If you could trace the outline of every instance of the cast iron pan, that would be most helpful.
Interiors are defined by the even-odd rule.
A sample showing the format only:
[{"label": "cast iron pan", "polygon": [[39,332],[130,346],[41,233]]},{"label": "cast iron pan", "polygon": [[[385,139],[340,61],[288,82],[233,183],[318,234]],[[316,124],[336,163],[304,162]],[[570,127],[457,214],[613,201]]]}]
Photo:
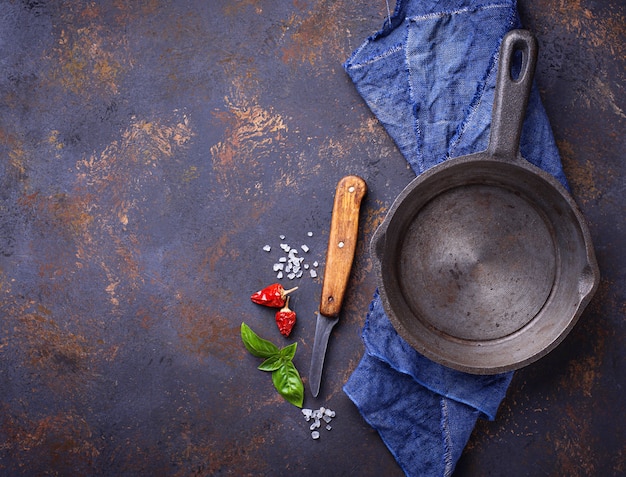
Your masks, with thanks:
[{"label": "cast iron pan", "polygon": [[[430,169],[413,180],[397,198],[372,240],[372,252],[383,306],[397,332],[415,349],[435,361],[455,369],[476,374],[494,374],[519,368],[537,360],[556,347],[572,328],[598,286],[599,272],[588,229],[581,213],[566,189],[552,176],[524,160],[519,151],[521,130],[536,64],[537,44],[533,36],[525,30],[513,30],[506,35],[501,46],[489,144],[486,151],[448,160]],[[519,50],[522,56],[521,72],[515,79],[510,72],[514,56]]]}]

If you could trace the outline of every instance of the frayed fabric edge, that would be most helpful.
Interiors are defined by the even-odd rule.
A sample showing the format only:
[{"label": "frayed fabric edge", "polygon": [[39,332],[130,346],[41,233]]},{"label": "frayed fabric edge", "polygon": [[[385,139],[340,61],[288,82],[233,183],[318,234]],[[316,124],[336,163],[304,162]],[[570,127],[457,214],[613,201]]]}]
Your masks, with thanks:
[{"label": "frayed fabric edge", "polygon": [[360,414],[368,425],[374,429],[375,429],[378,434],[385,445],[392,455],[394,459],[406,476],[410,475],[408,471],[401,462],[400,456],[396,453],[394,449],[381,432],[368,418],[366,414],[361,407],[356,399],[349,391],[346,384],[342,388],[344,392],[347,396],[354,404],[357,408]]}]

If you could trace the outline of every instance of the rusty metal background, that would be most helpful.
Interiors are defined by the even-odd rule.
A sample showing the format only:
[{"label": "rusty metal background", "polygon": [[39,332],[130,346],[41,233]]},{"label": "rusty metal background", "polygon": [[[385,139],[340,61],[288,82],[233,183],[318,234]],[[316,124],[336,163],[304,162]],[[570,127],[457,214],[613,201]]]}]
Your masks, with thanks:
[{"label": "rusty metal background", "polygon": [[[380,27],[387,11],[384,2],[312,0],[276,1],[247,0],[98,2],[2,0],[0,8],[0,475],[402,475],[377,433],[369,428],[340,389],[363,353],[359,334],[375,285],[366,245],[394,198],[413,177],[404,160],[360,99],[340,65],[364,38]],[[547,357],[517,373],[496,422],[479,423],[457,467],[456,475],[619,475],[626,470],[624,391],[625,288],[624,228],[625,8],[621,0],[521,0],[519,7],[527,27],[539,38],[540,52],[536,75],[575,197],[589,222],[603,278],[598,293],[568,338]],[[282,400],[240,342],[238,330],[242,321],[277,344],[299,342],[295,363],[304,375],[309,361],[321,282],[305,276],[292,303],[300,318],[290,339],[283,340],[273,323],[272,312],[250,303],[248,295],[272,281],[281,233],[291,245],[309,244],[308,260],[323,262],[334,186],[347,173],[364,176],[370,189],[363,210],[360,243],[342,318],[334,333],[319,399],[305,396],[305,407],[329,406],[337,412],[332,429],[314,442],[299,410]]]}]

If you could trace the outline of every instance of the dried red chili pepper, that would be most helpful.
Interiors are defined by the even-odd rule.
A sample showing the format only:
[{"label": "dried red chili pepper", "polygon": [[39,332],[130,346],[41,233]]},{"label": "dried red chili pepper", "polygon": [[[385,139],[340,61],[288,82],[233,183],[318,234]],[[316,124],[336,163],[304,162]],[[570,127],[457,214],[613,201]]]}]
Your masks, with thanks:
[{"label": "dried red chili pepper", "polygon": [[290,334],[295,324],[296,320],[296,313],[289,308],[289,297],[287,297],[284,307],[277,311],[275,317],[278,328],[280,332],[283,336],[288,337]]},{"label": "dried red chili pepper", "polygon": [[287,290],[279,283],[275,283],[266,287],[262,290],[258,291],[251,295],[251,299],[254,303],[270,307],[279,308],[283,307],[285,305],[288,294],[296,290],[298,287]]}]

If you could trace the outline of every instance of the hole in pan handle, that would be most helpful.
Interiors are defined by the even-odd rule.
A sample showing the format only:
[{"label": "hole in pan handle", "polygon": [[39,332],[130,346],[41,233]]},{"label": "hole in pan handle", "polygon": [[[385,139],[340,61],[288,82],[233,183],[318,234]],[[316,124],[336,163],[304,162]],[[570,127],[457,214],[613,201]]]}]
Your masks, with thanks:
[{"label": "hole in pan handle", "polygon": [[[521,132],[534,75],[537,57],[537,42],[534,36],[527,30],[511,30],[503,39],[500,51],[495,95],[492,113],[492,119],[488,153],[499,158],[512,161],[521,160],[519,147]],[[514,78],[511,72],[515,56],[520,51],[522,55],[522,63],[520,73]]]}]

